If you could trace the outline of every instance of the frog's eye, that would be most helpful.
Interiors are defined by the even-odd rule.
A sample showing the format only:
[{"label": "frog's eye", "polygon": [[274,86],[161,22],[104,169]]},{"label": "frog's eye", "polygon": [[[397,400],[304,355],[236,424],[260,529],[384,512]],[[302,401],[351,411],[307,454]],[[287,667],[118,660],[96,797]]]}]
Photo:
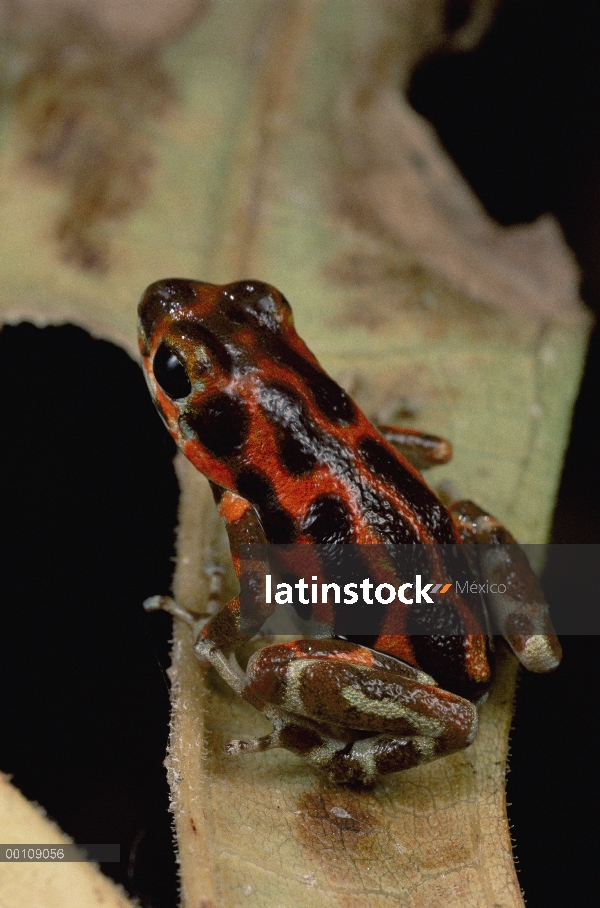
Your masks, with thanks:
[{"label": "frog's eye", "polygon": [[192,386],[184,367],[178,358],[165,344],[161,343],[153,359],[153,370],[156,380],[164,392],[173,400],[185,399],[192,391]]}]

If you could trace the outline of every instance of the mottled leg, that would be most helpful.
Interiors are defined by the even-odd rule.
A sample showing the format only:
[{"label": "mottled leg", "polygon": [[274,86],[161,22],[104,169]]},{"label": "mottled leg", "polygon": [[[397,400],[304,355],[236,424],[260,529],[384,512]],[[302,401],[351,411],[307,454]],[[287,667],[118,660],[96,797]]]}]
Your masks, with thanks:
[{"label": "mottled leg", "polygon": [[[229,755],[237,755],[277,748],[282,748],[302,757],[318,769],[326,773],[329,779],[336,784],[356,786],[372,786],[382,775],[402,771],[427,763],[452,752],[452,750],[437,750],[435,742],[429,737],[417,734],[407,737],[385,734],[381,734],[350,740],[335,736],[325,728],[293,716],[272,716],[267,707],[263,711],[273,724],[274,732],[261,739],[230,741],[225,746],[225,752]],[[471,703],[473,718],[469,733],[454,750],[461,749],[472,743],[477,731],[477,715],[475,707]]]},{"label": "mottled leg", "polygon": [[282,747],[302,756],[329,774],[335,782],[370,785],[379,775],[413,767],[470,745],[477,731],[477,711],[472,703],[437,687],[433,679],[418,669],[387,656],[346,641],[332,640],[301,640],[266,647],[252,656],[247,667],[248,684],[242,695],[251,702],[258,701],[266,705],[262,710],[273,722],[274,730],[269,736],[243,741],[231,741],[225,746],[228,754],[238,754]]},{"label": "mottled leg", "polygon": [[423,433],[414,429],[401,428],[385,425],[376,425],[377,431],[417,469],[421,471],[431,467],[447,463],[452,458],[452,448],[448,441],[440,437]]},{"label": "mottled leg", "polygon": [[470,501],[459,501],[450,506],[450,510],[464,543],[481,544],[477,553],[478,567],[482,582],[492,589],[485,596],[495,625],[505,638],[520,661],[525,667],[534,672],[548,672],[554,670],[561,661],[562,651],[551,621],[548,607],[538,580],[531,568],[523,551],[509,532],[500,522]]}]

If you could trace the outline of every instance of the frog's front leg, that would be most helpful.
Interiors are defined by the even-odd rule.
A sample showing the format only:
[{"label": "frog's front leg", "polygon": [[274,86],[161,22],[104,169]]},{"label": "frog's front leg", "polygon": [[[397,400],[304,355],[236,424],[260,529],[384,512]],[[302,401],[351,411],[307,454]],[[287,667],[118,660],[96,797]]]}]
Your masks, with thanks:
[{"label": "frog's front leg", "polygon": [[[236,597],[223,605],[217,613],[210,616],[193,614],[169,597],[155,596],[143,603],[147,610],[163,609],[192,627],[194,634],[194,652],[200,660],[207,660],[233,690],[242,695],[246,685],[245,675],[231,652],[235,646],[249,637],[240,632],[240,599]],[[245,544],[266,544],[265,536],[252,505],[239,495],[211,484],[221,517],[225,520],[236,575],[240,576],[240,545]],[[257,630],[269,614],[258,613]]]},{"label": "frog's front leg", "polygon": [[[199,616],[183,607],[169,596],[152,596],[144,602],[144,608],[148,611],[163,610],[188,624],[194,632],[194,651],[199,658],[208,660],[231,688],[241,695],[245,685],[245,676],[234,657],[228,658],[225,652],[212,638],[227,640],[230,647],[233,628],[235,643],[244,638],[239,634],[239,598],[229,601],[211,620],[205,616]],[[207,641],[204,637],[204,633],[209,624],[212,628],[212,637]],[[236,626],[238,630],[237,637],[235,633]]]},{"label": "frog's front leg", "polygon": [[[529,670],[542,673],[554,670],[560,663],[562,650],[551,621],[548,607],[538,579],[532,570],[523,551],[507,529],[495,518],[470,501],[459,501],[450,506],[450,511],[464,543],[483,544],[477,552],[478,568],[485,585],[492,590],[485,593],[487,603],[496,627],[504,637],[521,663]],[[503,592],[496,592],[501,585],[505,586]]]},{"label": "frog's front leg", "polygon": [[376,428],[383,437],[419,471],[425,470],[431,467],[447,463],[452,458],[452,450],[450,442],[443,438],[425,433],[415,429],[378,424]]},{"label": "frog's front leg", "polygon": [[263,711],[273,722],[274,730],[270,735],[248,741],[231,741],[226,746],[227,753],[238,754],[281,747],[302,756],[327,773],[334,782],[348,784],[371,784],[380,775],[414,767],[468,746],[477,732],[477,712],[474,704],[438,687],[429,675],[393,658],[347,641],[321,639],[295,641],[268,646],[252,655],[247,668],[248,683],[242,694],[247,701],[265,703]]}]

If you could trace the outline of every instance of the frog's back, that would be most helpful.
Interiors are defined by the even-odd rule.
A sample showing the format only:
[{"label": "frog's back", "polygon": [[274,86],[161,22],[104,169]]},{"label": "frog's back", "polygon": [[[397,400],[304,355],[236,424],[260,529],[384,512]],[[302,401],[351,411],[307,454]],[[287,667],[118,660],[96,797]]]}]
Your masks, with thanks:
[{"label": "frog's back", "polygon": [[155,398],[169,428],[188,457],[216,484],[236,492],[253,503],[269,542],[409,543],[456,542],[458,538],[449,514],[412,466],[385,441],[347,394],[323,370],[295,331],[290,306],[278,290],[260,282],[239,282],[221,287],[189,281],[173,280],[152,284],[140,305],[142,355],[150,359],[163,344],[184,363],[193,388],[175,414],[172,401],[158,388]]}]

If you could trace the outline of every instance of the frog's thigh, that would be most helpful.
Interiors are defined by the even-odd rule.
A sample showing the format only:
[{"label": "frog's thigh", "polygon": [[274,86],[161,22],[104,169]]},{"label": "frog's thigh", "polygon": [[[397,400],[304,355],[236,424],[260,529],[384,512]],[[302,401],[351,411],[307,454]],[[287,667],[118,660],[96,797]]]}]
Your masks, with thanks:
[{"label": "frog's thigh", "polygon": [[458,501],[451,506],[450,510],[463,542],[483,545],[478,552],[478,563],[482,581],[487,584],[491,592],[486,593],[486,601],[496,628],[500,631],[522,664],[533,672],[548,672],[556,668],[561,661],[562,651],[550,618],[549,609],[539,582],[529,564],[525,554],[507,529],[495,518],[470,501]]},{"label": "frog's thigh", "polygon": [[306,658],[291,649],[288,662],[282,661],[280,644],[275,664],[268,647],[255,654],[249,661],[247,669],[248,686],[245,692],[290,714],[307,718],[323,726],[404,737],[422,736],[430,741],[430,759],[466,746],[473,740],[477,726],[477,713],[473,704],[449,692],[402,673],[354,664],[345,660]]},{"label": "frog's thigh", "polygon": [[262,738],[227,742],[226,753],[235,755],[281,747],[301,756],[322,770],[336,783],[364,785],[373,783],[380,775],[411,768],[469,745],[477,732],[477,713],[474,705],[448,692],[398,672],[374,669],[346,661],[304,657],[295,643],[289,643],[289,660],[282,658],[283,644],[265,648],[251,658],[247,668],[248,684],[242,695],[259,707],[274,724],[274,732]]}]

